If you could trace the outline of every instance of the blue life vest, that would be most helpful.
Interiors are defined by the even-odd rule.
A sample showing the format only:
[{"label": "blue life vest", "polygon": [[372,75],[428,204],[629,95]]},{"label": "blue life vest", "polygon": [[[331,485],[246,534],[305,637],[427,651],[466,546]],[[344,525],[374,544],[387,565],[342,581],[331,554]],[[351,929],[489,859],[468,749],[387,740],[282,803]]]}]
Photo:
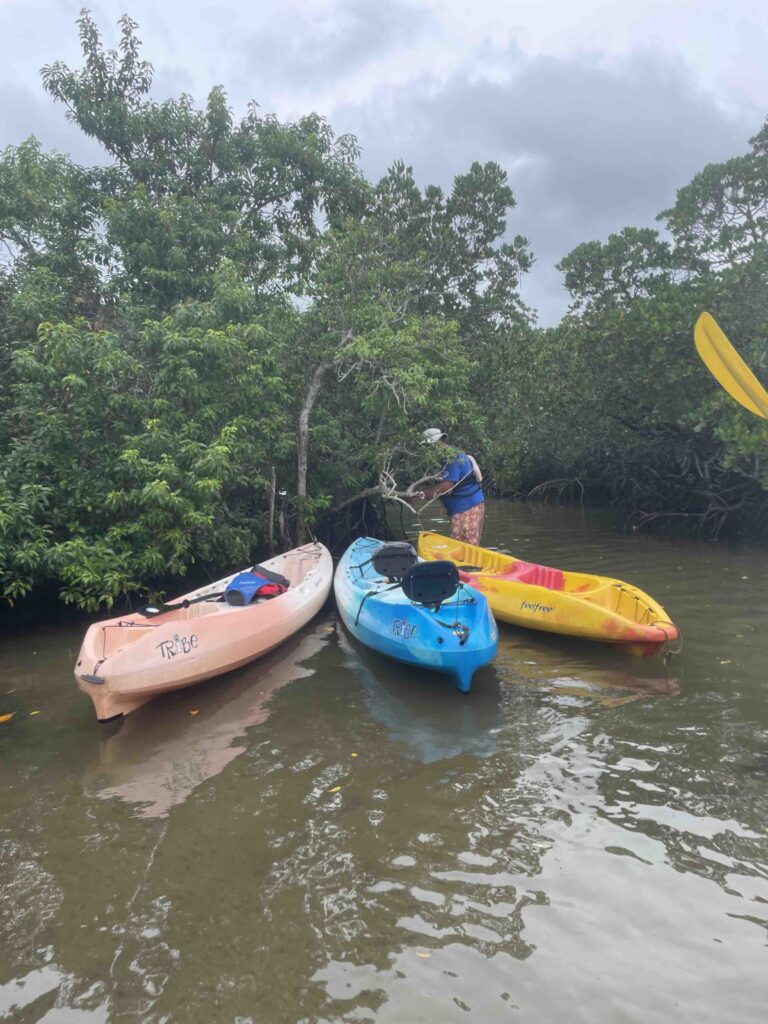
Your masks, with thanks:
[{"label": "blue life vest", "polygon": [[475,474],[473,464],[465,453],[459,452],[457,457],[446,465],[443,470],[442,479],[453,484],[452,490],[440,496],[447,513],[451,516],[465,511],[483,502],[484,498],[482,487]]},{"label": "blue life vest", "polygon": [[241,606],[249,604],[259,593],[264,587],[269,587],[269,594],[274,594],[275,584],[265,577],[250,571],[244,571],[235,576],[226,588],[224,596],[228,604]]}]

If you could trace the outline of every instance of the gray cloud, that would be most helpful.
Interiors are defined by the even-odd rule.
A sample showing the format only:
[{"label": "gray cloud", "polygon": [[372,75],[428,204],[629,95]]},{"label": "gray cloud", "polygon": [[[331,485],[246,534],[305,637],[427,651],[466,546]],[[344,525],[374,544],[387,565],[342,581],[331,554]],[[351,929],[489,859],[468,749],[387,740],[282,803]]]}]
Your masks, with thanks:
[{"label": "gray cloud", "polygon": [[381,90],[370,102],[339,108],[333,118],[335,129],[355,132],[363,147],[363,163],[368,173],[377,176],[397,157],[412,165],[419,181],[449,187],[453,176],[474,160],[494,159],[507,168],[519,204],[509,220],[512,233],[524,233],[531,239],[537,262],[524,287],[525,299],[541,310],[542,323],[556,322],[568,301],[554,264],[579,242],[600,238],[627,225],[655,225],[655,214],[674,201],[675,192],[707,163],[741,153],[763,117],[757,110],[727,116],[712,98],[696,88],[684,67],[646,53],[609,68],[593,60],[527,59],[510,52],[507,83],[456,77],[439,86],[428,79],[397,89]]},{"label": "gray cloud", "polygon": [[45,149],[52,149],[71,155],[74,160],[84,164],[93,164],[104,161],[104,153],[98,143],[84,135],[80,129],[67,120],[64,109],[54,103],[43,91],[41,86],[38,91],[6,82],[0,82],[0,149],[10,145],[17,145],[34,133]]},{"label": "gray cloud", "polygon": [[278,31],[267,29],[249,36],[245,45],[248,79],[262,89],[272,90],[277,86],[305,89],[319,88],[344,77],[406,41],[410,42],[426,28],[431,18],[430,11],[396,0],[340,0],[324,24],[308,19],[282,26]]},{"label": "gray cloud", "polygon": [[[510,217],[510,231],[529,235],[538,262],[524,284],[525,299],[541,311],[543,323],[555,321],[568,303],[554,264],[579,242],[604,236],[628,224],[655,225],[655,215],[674,200],[675,191],[705,164],[743,151],[766,111],[732,106],[729,113],[698,86],[683,62],[655,52],[629,58],[596,54],[558,58],[525,56],[521,51],[463,41],[449,11],[439,17],[421,0],[334,0],[324,5],[286,5],[285,0],[265,0],[257,6],[233,0],[183,8],[174,0],[161,7],[149,0],[100,0],[92,5],[108,46],[117,43],[116,18],[126,6],[140,23],[145,55],[158,67],[153,93],[158,98],[188,90],[202,103],[211,84],[221,81],[239,110],[250,96],[289,118],[322,104],[335,130],[355,133],[364,147],[363,164],[368,175],[377,177],[398,157],[413,165],[420,183],[435,182],[445,186],[473,160],[494,159],[506,167],[519,204]],[[81,0],[20,0],[0,8],[0,147],[36,133],[45,146],[68,152],[84,164],[102,160],[101,149],[65,120],[64,111],[43,93],[38,74],[39,65],[59,57],[78,67],[81,61],[74,19]],[[446,53],[452,54],[440,73],[455,69],[447,79],[425,73]],[[346,98],[352,82],[365,90],[381,79],[379,89]]]}]

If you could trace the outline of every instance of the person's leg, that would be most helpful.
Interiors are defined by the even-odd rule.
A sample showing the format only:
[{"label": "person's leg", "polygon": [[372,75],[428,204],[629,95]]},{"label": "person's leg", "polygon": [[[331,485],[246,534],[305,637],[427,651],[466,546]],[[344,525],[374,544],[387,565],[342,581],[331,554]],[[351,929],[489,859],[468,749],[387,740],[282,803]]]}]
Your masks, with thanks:
[{"label": "person's leg", "polygon": [[466,543],[476,546],[480,545],[485,509],[484,502],[473,507],[466,512],[462,514],[465,518],[462,527],[463,535],[461,539]]},{"label": "person's leg", "polygon": [[467,512],[457,513],[452,516],[450,520],[451,526],[451,537],[461,542],[469,542],[467,537],[468,527],[468,522],[467,518],[471,510]]},{"label": "person's leg", "polygon": [[471,535],[472,539],[467,542],[479,547],[481,539],[484,520],[485,504],[481,503],[471,509],[470,512],[474,514],[471,527]]}]

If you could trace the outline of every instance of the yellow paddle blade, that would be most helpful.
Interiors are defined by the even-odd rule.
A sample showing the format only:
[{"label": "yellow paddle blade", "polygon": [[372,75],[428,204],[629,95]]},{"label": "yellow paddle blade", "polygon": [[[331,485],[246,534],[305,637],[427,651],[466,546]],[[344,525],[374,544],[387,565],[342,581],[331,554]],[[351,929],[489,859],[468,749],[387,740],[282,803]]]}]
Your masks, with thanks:
[{"label": "yellow paddle blade", "polygon": [[711,373],[728,393],[738,402],[754,414],[768,419],[768,394],[730,342],[713,317],[704,311],[697,320],[694,331],[695,344],[699,355]]}]

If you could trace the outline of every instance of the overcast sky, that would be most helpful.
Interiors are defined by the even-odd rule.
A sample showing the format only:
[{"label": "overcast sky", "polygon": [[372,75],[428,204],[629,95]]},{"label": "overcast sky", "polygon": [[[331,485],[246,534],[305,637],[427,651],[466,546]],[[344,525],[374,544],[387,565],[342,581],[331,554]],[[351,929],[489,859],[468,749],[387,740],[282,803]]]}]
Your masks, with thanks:
[{"label": "overcast sky", "polygon": [[[537,261],[524,286],[524,296],[546,324],[557,321],[568,301],[554,264],[578,242],[604,237],[626,225],[653,225],[656,214],[674,201],[675,191],[707,163],[741,153],[768,113],[768,20],[766,0],[410,0],[233,0],[222,4],[177,0],[103,0],[90,6],[109,45],[117,41],[116,19],[125,11],[139,22],[145,57],[154,64],[156,97],[188,91],[201,103],[212,84],[223,84],[237,113],[253,97],[264,111],[289,119],[314,109],[329,118],[337,132],[354,132],[363,148],[362,165],[369,177],[378,178],[395,158],[412,165],[418,181],[450,187],[451,179],[475,160],[496,159],[508,172],[518,203],[510,218],[510,232],[529,236]],[[45,145],[69,152],[80,161],[99,160],[99,148],[78,133],[43,93],[38,68],[56,59],[79,65],[79,49],[75,22],[82,0],[0,0],[0,148],[35,133]]]}]

